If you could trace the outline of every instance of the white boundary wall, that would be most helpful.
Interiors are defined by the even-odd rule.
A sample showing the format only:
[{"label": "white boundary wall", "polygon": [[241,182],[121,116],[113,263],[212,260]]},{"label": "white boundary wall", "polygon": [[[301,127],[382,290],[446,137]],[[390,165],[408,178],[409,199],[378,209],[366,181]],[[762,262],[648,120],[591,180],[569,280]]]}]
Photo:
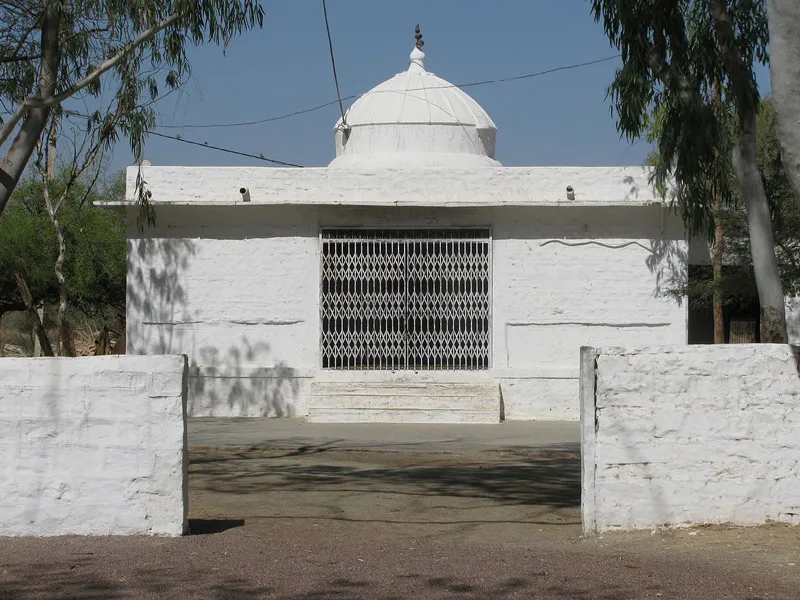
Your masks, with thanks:
[{"label": "white boundary wall", "polygon": [[187,527],[187,476],[186,403],[188,366],[186,356],[107,356],[80,358],[0,358],[0,454],[0,535],[95,535],[130,534],[182,535]]},{"label": "white boundary wall", "polygon": [[798,348],[787,345],[701,345],[628,348],[581,349],[582,493],[583,528],[587,534],[613,529],[631,529],[711,523],[760,524],[770,520],[800,524],[800,377],[798,373]]}]

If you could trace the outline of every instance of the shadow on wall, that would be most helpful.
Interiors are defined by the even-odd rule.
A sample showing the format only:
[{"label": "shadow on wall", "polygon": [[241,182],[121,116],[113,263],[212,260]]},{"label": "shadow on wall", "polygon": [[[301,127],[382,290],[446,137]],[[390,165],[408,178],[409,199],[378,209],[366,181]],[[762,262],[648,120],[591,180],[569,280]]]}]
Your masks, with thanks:
[{"label": "shadow on wall", "polygon": [[655,297],[668,297],[677,301],[680,306],[684,298],[673,291],[684,290],[688,282],[688,247],[684,244],[677,243],[675,239],[663,238],[650,240],[651,255],[646,259],[647,267],[656,278]]},{"label": "shadow on wall", "polygon": [[[201,252],[199,241],[182,236],[167,225],[158,230],[160,236],[128,239],[127,331],[128,354],[187,354],[190,362],[188,412],[190,416],[293,416],[297,414],[302,382],[295,371],[275,356],[275,345],[292,344],[294,321],[278,322],[253,317],[253,323],[231,322],[220,316],[218,304],[207,302],[214,285],[238,285],[238,280],[225,280],[226,274],[204,270],[198,259]],[[236,327],[247,333],[236,339]],[[272,347],[262,340],[272,340]]]},{"label": "shadow on wall", "polygon": [[185,344],[175,326],[176,321],[191,321],[191,316],[187,310],[188,302],[187,294],[181,280],[182,274],[187,272],[192,259],[197,251],[193,240],[179,238],[139,238],[128,240],[126,306],[128,323],[133,326],[127,330],[127,353],[132,354],[164,354],[183,351]]},{"label": "shadow on wall", "polygon": [[[34,473],[28,483],[28,499],[22,512],[22,516],[27,523],[39,523],[47,512],[46,504],[60,501],[64,494],[70,495],[75,493],[66,481],[53,477],[59,454],[57,443],[51,443],[51,440],[58,440],[63,432],[67,429],[62,420],[62,402],[59,396],[63,397],[64,389],[58,389],[70,380],[62,375],[62,368],[64,361],[77,360],[74,358],[45,359],[44,406],[39,408],[38,423],[31,425],[36,419],[24,419],[18,430],[24,442],[18,446],[16,461],[12,461],[12,469],[18,473],[26,471]],[[33,468],[23,459],[26,455],[30,457]],[[41,441],[37,442],[36,437],[40,437]],[[34,431],[25,431],[30,427]],[[27,361],[32,359],[19,359]],[[86,420],[87,414],[82,419]]]},{"label": "shadow on wall", "polygon": [[300,391],[300,380],[295,369],[282,362],[270,367],[253,366],[264,362],[270,351],[270,345],[264,342],[251,343],[243,337],[239,345],[231,347],[223,352],[213,346],[202,347],[191,359],[189,375],[189,415],[194,416],[262,416],[291,417],[296,415],[297,401]]},{"label": "shadow on wall", "polygon": [[633,176],[628,175],[623,178],[623,183],[630,186],[630,187],[624,198],[627,202],[633,200],[633,201],[638,200],[639,196],[640,189],[637,181]]}]

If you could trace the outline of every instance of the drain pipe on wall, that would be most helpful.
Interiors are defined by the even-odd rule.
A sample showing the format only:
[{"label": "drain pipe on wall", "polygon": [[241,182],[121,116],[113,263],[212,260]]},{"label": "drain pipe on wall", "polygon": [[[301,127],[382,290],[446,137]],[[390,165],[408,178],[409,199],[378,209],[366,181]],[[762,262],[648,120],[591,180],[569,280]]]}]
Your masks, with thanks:
[{"label": "drain pipe on wall", "polygon": [[244,202],[250,202],[251,200],[250,193],[248,189],[244,187],[239,188],[239,193],[241,194],[243,203]]}]

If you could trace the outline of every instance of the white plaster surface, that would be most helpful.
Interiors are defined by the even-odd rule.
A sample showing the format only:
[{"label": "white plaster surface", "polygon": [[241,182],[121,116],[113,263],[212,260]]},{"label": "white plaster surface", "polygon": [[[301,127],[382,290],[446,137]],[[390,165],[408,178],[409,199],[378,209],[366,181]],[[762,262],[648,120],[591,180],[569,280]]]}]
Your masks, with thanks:
[{"label": "white plaster surface", "polygon": [[[492,339],[491,370],[480,374],[500,383],[506,420],[579,419],[578,387],[579,346],[589,344],[681,344],[686,342],[686,307],[663,295],[666,288],[686,273],[686,248],[680,222],[659,206],[504,206],[476,208],[343,206],[183,206],[157,205],[157,226],[140,237],[135,226],[135,209],[129,209],[127,321],[127,352],[135,354],[186,353],[190,360],[189,409],[190,416],[308,416],[311,382],[325,380],[357,382],[381,381],[396,375],[348,371],[340,375],[319,368],[319,234],[321,226],[434,227],[469,226],[490,227],[492,234]],[[451,382],[456,373],[401,373],[396,376],[414,381]],[[182,193],[179,185],[161,181],[154,193]]]},{"label": "white plaster surface", "polygon": [[587,349],[583,357],[582,397],[583,493],[584,529],[589,533],[612,529],[629,529],[709,523],[760,524],[769,520],[800,524],[800,382],[797,347],[785,345],[682,346]]},{"label": "white plaster surface", "polygon": [[0,361],[0,457],[3,475],[0,479],[0,535],[17,536],[144,534],[181,535],[187,527],[187,470],[185,420],[186,375],[187,365],[185,356],[107,356],[79,358],[5,358]]},{"label": "white plaster surface", "polygon": [[496,134],[496,126],[481,106],[464,91],[431,73],[425,70],[425,54],[416,47],[412,52],[408,69],[383,82],[359,98],[336,123],[336,158],[329,164],[331,168],[348,168],[414,166],[483,167],[502,166],[494,158]]},{"label": "white plaster surface", "polygon": [[[346,123],[351,126],[423,124],[432,125],[440,124],[491,129],[496,129],[495,124],[483,108],[463,90],[427,70],[425,64],[425,53],[415,49],[409,58],[409,68],[376,86],[356,100],[345,114]],[[336,124],[337,129],[342,125],[341,117]]]},{"label": "white plaster surface", "polygon": [[406,382],[370,382],[367,386],[362,382],[316,382],[312,385],[309,415],[309,422],[323,423],[351,422],[392,423],[499,423],[501,416],[498,382],[458,381],[416,382],[410,376]]},{"label": "white plaster surface", "polygon": [[788,343],[796,345],[800,344],[800,298],[796,297],[790,297],[786,299],[786,315],[788,338]]},{"label": "white plaster surface", "polygon": [[[156,207],[165,204],[216,205],[245,207],[260,204],[414,206],[419,207],[533,205],[537,204],[575,206],[600,204],[630,206],[662,202],[648,182],[649,171],[642,167],[537,167],[467,168],[372,168],[350,169],[309,168],[145,166],[140,169]],[[128,167],[126,201],[105,203],[110,206],[135,202],[138,167]],[[249,189],[251,202],[242,202],[241,187]],[[567,200],[566,186],[574,187],[575,200]]]}]

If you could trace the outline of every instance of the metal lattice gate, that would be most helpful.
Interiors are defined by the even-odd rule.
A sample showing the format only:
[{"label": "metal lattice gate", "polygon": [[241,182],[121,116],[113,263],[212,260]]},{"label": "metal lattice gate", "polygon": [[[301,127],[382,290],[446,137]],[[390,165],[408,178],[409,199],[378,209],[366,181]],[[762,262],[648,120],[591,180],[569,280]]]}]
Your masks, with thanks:
[{"label": "metal lattice gate", "polygon": [[489,231],[484,229],[408,230],[354,230],[333,229],[322,231],[321,312],[321,345],[322,367],[330,369],[399,370],[482,370],[489,368],[490,328],[490,248]]}]

